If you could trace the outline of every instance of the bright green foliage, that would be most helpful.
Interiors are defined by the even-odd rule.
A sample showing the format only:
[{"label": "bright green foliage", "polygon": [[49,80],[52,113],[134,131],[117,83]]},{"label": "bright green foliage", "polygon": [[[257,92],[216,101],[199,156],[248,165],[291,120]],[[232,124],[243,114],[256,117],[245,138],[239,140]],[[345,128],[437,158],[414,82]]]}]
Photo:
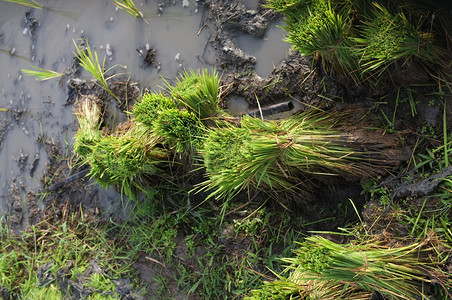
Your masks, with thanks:
[{"label": "bright green foliage", "polygon": [[204,161],[207,172],[213,174],[221,171],[230,169],[237,165],[241,160],[246,159],[247,147],[250,141],[249,132],[245,129],[233,126],[210,131],[203,152]]},{"label": "bright green foliage", "polygon": [[439,63],[438,59],[441,55],[439,49],[432,44],[432,34],[423,33],[418,31],[416,27],[412,25],[406,16],[402,13],[393,15],[386,9],[378,4],[374,4],[375,8],[370,19],[364,22],[360,31],[361,37],[355,40],[361,44],[361,64],[363,68],[363,73],[372,75],[376,71],[377,75],[385,70],[388,66],[401,59],[405,60],[414,56],[428,63]]},{"label": "bright green foliage", "polygon": [[77,107],[76,115],[80,125],[80,128],[75,137],[74,150],[82,157],[83,163],[89,164],[91,167],[89,175],[97,181],[102,187],[109,187],[112,185],[119,186],[124,194],[132,198],[149,183],[151,176],[161,174],[161,164],[167,162],[168,152],[164,149],[157,146],[161,141],[161,138],[154,135],[150,132],[148,127],[131,122],[123,126],[126,128],[119,128],[113,133],[109,135],[104,135],[98,127],[101,122],[100,111],[100,106],[91,98],[83,98],[80,102]]},{"label": "bright green foliage", "polygon": [[146,93],[139,102],[136,103],[133,110],[133,114],[136,122],[144,123],[148,126],[152,127],[152,125],[160,114],[165,110],[176,108],[176,106],[174,102],[171,98],[167,97],[160,93]]},{"label": "bright green foliage", "polygon": [[119,101],[118,97],[116,96],[110,88],[107,81],[115,76],[113,75],[105,78],[106,73],[115,66],[105,71],[105,56],[101,64],[96,51],[93,52],[90,47],[88,42],[85,50],[81,48],[73,41],[74,45],[76,49],[76,55],[78,59],[81,66],[87,71],[97,80],[96,84],[103,88],[115,99]]},{"label": "bright green foliage", "polygon": [[219,77],[214,70],[212,76],[204,69],[199,75],[194,71],[185,71],[174,87],[168,84],[167,83],[167,88],[173,98],[177,101],[179,105],[190,111],[200,118],[200,120],[217,116],[221,111],[218,105],[219,101]]},{"label": "bright green foliage", "polygon": [[160,113],[155,121],[153,128],[156,135],[160,136],[165,138],[167,143],[174,147],[177,152],[193,153],[196,148],[200,145],[203,134],[203,125],[193,113],[186,111],[181,111],[176,108],[164,110]]},{"label": "bright green foliage", "polygon": [[305,247],[297,251],[297,258],[299,262],[303,264],[304,269],[318,273],[320,273],[328,267],[332,259],[331,250],[325,247]]},{"label": "bright green foliage", "polygon": [[85,283],[85,287],[94,289],[94,292],[89,295],[88,299],[93,300],[98,299],[109,300],[118,299],[119,295],[115,293],[116,285],[112,282],[110,278],[100,273],[93,273],[88,279]]},{"label": "bright green foliage", "polygon": [[[290,273],[287,278],[280,276],[280,280],[273,282],[267,282],[261,291],[255,291],[251,299],[262,299],[257,296],[264,294],[279,294],[292,299],[367,299],[365,295],[369,296],[376,290],[389,299],[420,299],[424,297],[423,284],[430,283],[430,276],[437,274],[441,279],[440,271],[421,257],[417,256],[422,252],[422,244],[414,244],[402,247],[387,248],[370,241],[359,244],[337,244],[319,236],[310,236],[300,247],[296,252],[297,257],[283,259],[292,265],[287,269]],[[440,284],[446,284],[442,280]]]},{"label": "bright green foliage", "polygon": [[350,15],[350,8],[345,6],[337,10],[333,4],[326,0],[317,0],[315,1],[307,1],[303,8],[299,5],[294,7],[290,6],[290,10],[284,11],[287,17],[285,29],[288,31],[287,41],[293,45],[301,54],[306,55],[318,54],[323,60],[326,67],[331,68],[333,72],[351,75],[355,81],[359,81],[355,74],[359,67],[357,53],[355,47],[355,43],[352,38],[352,29]]},{"label": "bright green foliage", "polygon": [[113,0],[115,5],[122,10],[133,16],[137,18],[141,18],[144,16],[143,15],[137,8],[133,1],[134,0]]},{"label": "bright green foliage", "polygon": [[56,78],[60,79],[62,75],[64,75],[65,74],[61,73],[50,70],[39,68],[40,67],[30,66],[35,69],[37,70],[33,70],[21,69],[21,71],[26,75],[33,76],[39,81],[43,81],[51,79]]},{"label": "bright green foliage", "polygon": [[[123,257],[118,258],[120,249],[116,249],[114,243],[107,237],[105,228],[99,226],[98,220],[86,220],[83,212],[79,211],[74,213],[69,212],[69,208],[65,208],[62,213],[65,218],[64,222],[56,217],[56,211],[47,211],[44,220],[35,225],[31,225],[26,231],[16,234],[9,228],[0,226],[0,247],[3,251],[0,255],[0,284],[3,292],[9,292],[12,299],[49,299],[54,300],[72,298],[73,284],[88,286],[96,290],[98,295],[105,295],[115,291],[116,286],[111,280],[133,272]],[[86,271],[93,264],[102,269],[102,274],[91,275],[88,284]],[[60,286],[61,281],[67,285]],[[106,299],[99,296],[95,299]]]},{"label": "bright green foliage", "polygon": [[369,176],[375,171],[363,160],[365,154],[344,146],[345,137],[333,129],[336,120],[327,114],[308,112],[277,122],[263,121],[257,118],[243,117],[240,127],[229,126],[212,130],[205,142],[205,146],[201,151],[209,178],[203,185],[205,189],[215,189],[210,196],[223,197],[231,197],[245,188],[262,186],[276,190],[302,190],[307,184],[303,180],[308,180],[313,175],[342,175],[348,177],[353,177],[358,175]]},{"label": "bright green foliage", "polygon": [[34,8],[43,9],[44,7],[43,5],[33,0],[2,0],[2,1],[15,3],[18,4],[23,5],[25,6]]},{"label": "bright green foliage", "polygon": [[[415,58],[416,62],[430,70],[435,66],[443,67],[447,65],[449,61],[445,57],[445,51],[437,45],[440,34],[432,31],[433,26],[427,32],[421,25],[427,18],[424,11],[418,12],[414,17],[403,12],[404,8],[410,13],[409,6],[389,3],[390,11],[381,4],[369,1],[304,0],[269,0],[269,7],[281,12],[286,16],[284,28],[288,31],[286,40],[303,55],[317,55],[321,58],[325,68],[337,74],[350,77],[358,84],[367,80],[378,81],[386,69],[397,62],[401,65],[411,58]],[[433,24],[435,20],[428,20]]]},{"label": "bright green foliage", "polygon": [[22,256],[15,251],[13,249],[12,251],[4,252],[0,255],[0,285],[10,290],[11,290],[16,282],[20,280],[24,275],[25,277],[24,271],[25,271],[22,267],[20,261],[24,259]]},{"label": "bright green foliage", "polygon": [[280,12],[284,12],[294,8],[306,6],[307,4],[313,2],[310,0],[269,0],[267,5],[266,6],[275,10],[276,11]]},{"label": "bright green foliage", "polygon": [[94,178],[102,186],[107,188],[112,185],[119,186],[124,194],[132,198],[148,184],[152,176],[162,174],[160,164],[167,162],[167,153],[164,149],[156,147],[159,142],[159,138],[151,137],[144,134],[138,134],[135,129],[133,134],[127,134],[123,136],[104,136],[91,147],[91,153],[84,160],[90,164],[91,168],[89,175]]}]

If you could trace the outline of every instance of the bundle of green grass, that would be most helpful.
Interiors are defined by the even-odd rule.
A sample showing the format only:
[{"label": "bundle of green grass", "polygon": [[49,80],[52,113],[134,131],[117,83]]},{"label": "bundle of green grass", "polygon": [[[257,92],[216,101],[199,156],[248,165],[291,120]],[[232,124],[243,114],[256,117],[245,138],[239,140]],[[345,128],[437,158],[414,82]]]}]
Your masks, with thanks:
[{"label": "bundle of green grass", "polygon": [[432,32],[431,28],[424,28],[421,20],[426,21],[431,16],[418,10],[410,10],[414,15],[407,16],[405,9],[411,5],[407,3],[392,6],[390,11],[377,1],[325,0],[269,0],[269,7],[283,13],[286,17],[284,26],[288,33],[286,40],[303,55],[316,55],[320,57],[325,68],[330,71],[345,78],[350,78],[358,84],[365,81],[378,82],[388,67],[398,62],[400,66],[412,59],[430,71],[433,67],[443,67],[447,65],[444,48],[440,46],[442,38],[440,33]]},{"label": "bundle of green grass", "polygon": [[221,111],[218,105],[219,97],[219,76],[214,72],[210,75],[206,70],[198,74],[193,71],[184,73],[174,86],[167,85],[167,95],[160,93],[147,93],[137,102],[128,121],[116,127],[113,131],[100,128],[102,123],[102,106],[99,100],[93,96],[84,97],[78,102],[75,113],[79,122],[79,129],[75,137],[74,149],[77,154],[82,157],[82,163],[89,164],[91,168],[89,175],[97,181],[103,187],[117,186],[127,196],[134,198],[150,184],[155,177],[164,176],[165,169],[169,169],[174,154],[182,155],[191,157],[201,147],[206,128],[204,124],[209,118],[216,117]]},{"label": "bundle of green grass", "polygon": [[374,175],[382,170],[381,162],[368,158],[372,151],[367,152],[352,146],[348,141],[348,137],[337,129],[337,119],[326,113],[318,111],[310,111],[279,121],[266,121],[256,118],[244,117],[239,127],[230,125],[212,129],[200,151],[205,164],[208,180],[199,185],[204,189],[212,190],[211,195],[220,198],[231,198],[245,188],[265,188],[274,190],[293,191],[301,192],[310,186],[309,182],[315,177],[323,176],[342,176],[348,178],[361,178]]},{"label": "bundle of green grass", "polygon": [[96,97],[83,97],[76,106],[76,114],[80,127],[75,137],[74,150],[82,159],[82,163],[90,165],[89,175],[93,178],[103,187],[115,186],[120,187],[121,192],[132,198],[136,197],[138,193],[144,189],[151,177],[162,173],[162,169],[168,163],[169,155],[167,150],[159,146],[161,138],[148,132],[145,127],[131,121],[119,126],[112,132],[103,131],[100,127],[102,120],[101,116],[102,108]]},{"label": "bundle of green grass", "polygon": [[377,160],[383,147],[378,140],[365,147],[350,141],[349,136],[338,129],[339,119],[345,116],[341,114],[334,117],[321,111],[312,110],[280,121],[266,121],[257,118],[245,117],[240,121],[234,120],[219,108],[219,79],[216,73],[210,75],[204,71],[199,74],[185,72],[175,86],[168,86],[167,93],[147,93],[134,106],[130,120],[110,132],[99,128],[101,123],[101,110],[99,104],[86,98],[78,106],[77,116],[80,124],[80,129],[76,136],[75,150],[91,168],[90,175],[105,187],[112,185],[119,186],[126,195],[132,197],[146,188],[153,178],[165,175],[164,169],[170,170],[177,156],[181,159],[195,160],[205,166],[207,180],[197,186],[201,190],[209,190],[211,197],[229,199],[244,189],[255,188],[290,191],[299,193],[308,190],[313,179],[328,176],[341,176],[348,179],[369,177],[384,171],[385,159]]},{"label": "bundle of green grass", "polygon": [[[338,244],[319,236],[310,236],[301,244],[294,258],[286,258],[282,261],[290,264],[278,280],[265,283],[260,289],[254,290],[247,299],[345,299],[371,299],[373,293],[379,293],[387,299],[401,300],[418,299],[426,299],[426,285],[435,282],[439,283],[439,289],[443,289],[446,293],[451,284],[447,279],[447,274],[441,271],[441,263],[431,261],[425,253],[426,249],[422,243],[417,243],[406,246],[392,247],[387,247],[371,239],[355,243],[345,244]],[[288,274],[287,278],[283,274]]]}]

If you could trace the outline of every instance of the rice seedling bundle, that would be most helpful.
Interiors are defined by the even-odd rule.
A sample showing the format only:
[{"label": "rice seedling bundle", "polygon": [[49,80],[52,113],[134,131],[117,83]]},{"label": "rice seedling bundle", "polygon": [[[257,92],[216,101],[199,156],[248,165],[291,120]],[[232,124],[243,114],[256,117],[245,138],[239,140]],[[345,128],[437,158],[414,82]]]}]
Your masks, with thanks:
[{"label": "rice seedling bundle", "polygon": [[90,147],[102,138],[100,127],[102,111],[102,107],[99,99],[94,96],[84,96],[76,103],[75,110],[75,114],[79,123],[79,128],[75,136],[74,148],[75,152],[82,156],[89,155],[91,151]]},{"label": "rice seedling bundle", "polygon": [[361,37],[355,39],[363,45],[362,52],[362,61],[361,63],[364,68],[363,73],[377,71],[380,67],[382,70],[399,59],[409,57],[417,53],[420,45],[418,35],[415,28],[411,25],[403,14],[391,15],[384,7],[375,4],[378,9],[374,11],[373,18],[363,24],[361,32]]},{"label": "rice seedling bundle", "polygon": [[163,148],[156,147],[160,139],[146,134],[140,135],[134,129],[132,134],[116,135],[103,136],[96,144],[91,147],[91,153],[84,159],[90,164],[91,168],[89,175],[97,181],[102,187],[119,186],[122,192],[131,198],[133,198],[148,185],[151,181],[152,176],[162,175],[162,166],[168,163],[168,154]]},{"label": "rice seedling bundle", "polygon": [[373,13],[369,19],[363,22],[362,28],[360,30],[360,37],[355,40],[361,44],[361,64],[363,68],[363,73],[369,73],[376,72],[377,77],[389,66],[395,62],[401,60],[405,61],[410,58],[415,57],[422,63],[433,64],[439,64],[442,60],[443,53],[439,48],[433,44],[433,35],[430,33],[424,33],[414,26],[402,12],[393,15],[385,8],[378,4],[374,3]]},{"label": "rice seedling bundle", "polygon": [[418,256],[422,254],[421,244],[417,243],[407,246],[391,248],[383,246],[371,240],[362,243],[338,244],[319,236],[307,237],[306,242],[301,243],[295,258],[285,258],[284,261],[290,264],[284,272],[289,272],[287,278],[279,274],[279,279],[273,282],[268,282],[259,290],[254,291],[252,299],[258,299],[258,294],[281,294],[285,297],[273,299],[342,299],[369,299],[373,292],[378,292],[388,299],[424,299],[425,295],[423,285],[431,282],[430,276],[437,275],[438,270],[423,258]]},{"label": "rice seedling bundle", "polygon": [[194,71],[184,71],[183,75],[178,80],[175,86],[172,86],[167,83],[167,90],[178,103],[179,107],[184,108],[193,113],[201,119],[205,119],[215,117],[221,110],[218,105],[219,103],[219,77],[214,70],[211,75],[205,70],[204,70],[198,74]]},{"label": "rice seedling bundle", "polygon": [[193,113],[186,111],[181,111],[176,108],[163,110],[154,122],[153,129],[156,135],[165,138],[166,142],[179,153],[194,153],[195,149],[199,147],[201,143],[201,138],[203,135],[203,125],[197,117]]},{"label": "rice seedling bundle", "polygon": [[347,177],[369,176],[375,172],[364,159],[365,155],[346,146],[342,134],[334,129],[334,119],[324,113],[314,112],[308,112],[277,122],[248,117],[243,118],[240,127],[227,126],[213,130],[209,133],[204,146],[201,151],[205,164],[209,180],[203,183],[205,189],[213,189],[211,196],[222,197],[232,197],[246,187],[264,187],[276,190],[299,190],[306,187],[313,176],[340,175]]},{"label": "rice seedling bundle", "polygon": [[169,97],[167,97],[161,93],[147,93],[143,95],[142,99],[135,104],[134,108],[132,113],[136,122],[142,123],[150,127],[151,127],[157,118],[163,111],[172,109],[176,108],[175,102]]},{"label": "rice seedling bundle", "polygon": [[[284,27],[288,33],[286,40],[288,42],[303,55],[309,55],[318,54],[322,59],[325,67],[337,73],[350,75],[355,81],[359,81],[355,74],[359,67],[359,59],[357,54],[356,43],[353,39],[353,35],[350,16],[350,7],[346,6],[336,9],[335,5],[328,1],[324,0],[308,1],[304,7],[300,7],[299,1],[296,6],[291,4],[283,9],[287,18]],[[277,2],[272,2],[277,6],[276,10],[281,10],[281,4]]]},{"label": "rice seedling bundle", "polygon": [[74,149],[82,159],[82,163],[90,165],[90,176],[96,180],[102,187],[119,186],[122,192],[133,199],[141,189],[145,188],[152,176],[161,175],[161,167],[168,163],[168,151],[158,146],[162,139],[153,135],[146,126],[132,122],[127,123],[117,127],[113,133],[105,134],[99,128],[102,120],[101,115],[101,105],[92,95],[81,99],[77,105],[75,113],[79,122],[79,129],[75,137]]}]

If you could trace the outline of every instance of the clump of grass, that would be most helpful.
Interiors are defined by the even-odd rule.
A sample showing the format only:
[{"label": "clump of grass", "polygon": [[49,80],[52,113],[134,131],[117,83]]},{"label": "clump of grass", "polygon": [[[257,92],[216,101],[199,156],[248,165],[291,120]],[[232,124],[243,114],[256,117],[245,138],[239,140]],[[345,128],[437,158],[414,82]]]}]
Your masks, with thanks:
[{"label": "clump of grass", "polygon": [[25,6],[34,8],[43,9],[44,7],[43,5],[33,0],[2,0],[2,1],[15,3],[18,4]]},{"label": "clump of grass", "polygon": [[268,295],[280,295],[279,299],[305,299],[314,297],[318,299],[368,299],[375,291],[390,299],[420,299],[425,297],[424,291],[426,284],[432,283],[432,278],[436,278],[441,284],[445,284],[443,275],[438,266],[432,265],[427,257],[422,257],[422,244],[417,243],[406,246],[394,247],[385,247],[371,240],[362,243],[338,244],[319,236],[310,236],[300,247],[296,252],[296,258],[284,258],[285,262],[291,265],[285,270],[290,273],[288,277],[279,276],[279,280],[266,283],[262,290],[255,291],[251,299],[262,299],[257,296]]},{"label": "clump of grass", "polygon": [[90,155],[91,151],[91,147],[102,138],[100,127],[102,111],[102,107],[99,99],[93,96],[83,96],[80,100],[76,102],[75,114],[79,123],[79,128],[75,136],[75,140],[74,147],[75,152],[82,156]]},{"label": "clump of grass", "polygon": [[139,11],[133,1],[134,0],[113,0],[115,5],[122,10],[133,16],[137,18],[143,18],[143,14]]},{"label": "clump of grass", "polygon": [[193,113],[186,111],[181,111],[175,108],[172,109],[164,110],[158,117],[155,122],[153,128],[157,135],[165,138],[167,143],[178,152],[193,154],[195,150],[201,145],[201,138],[203,135],[203,125],[197,117]]},{"label": "clump of grass", "polygon": [[113,75],[105,78],[105,74],[116,66],[114,66],[107,70],[105,70],[105,56],[101,64],[98,58],[97,51],[93,53],[90,47],[88,42],[85,43],[87,44],[86,49],[80,48],[73,40],[76,50],[76,56],[78,57],[80,65],[87,71],[97,80],[96,84],[103,88],[115,99],[119,101],[118,97],[116,96],[110,88],[107,81],[115,76]]},{"label": "clump of grass", "polygon": [[393,15],[384,7],[374,2],[375,8],[372,15],[369,20],[363,22],[360,32],[360,37],[355,40],[361,44],[361,59],[362,73],[368,76],[373,74],[377,77],[391,65],[396,62],[401,60],[405,61],[410,58],[415,57],[424,62],[431,64],[435,64],[441,61],[441,57],[440,50],[432,44],[433,40],[431,34],[421,32],[414,26],[410,22],[406,16],[400,12]]},{"label": "clump of grass", "polygon": [[[62,299],[75,297],[74,289],[85,287],[87,292],[95,288],[98,294],[112,292],[117,286],[110,280],[129,275],[133,272],[130,265],[124,262],[124,256],[119,256],[120,248],[115,248],[104,227],[99,225],[99,220],[94,220],[86,216],[84,212],[67,205],[59,211],[63,217],[59,219],[55,208],[50,208],[45,211],[44,220],[28,228],[19,234],[1,224],[0,229],[0,246],[2,250],[0,257],[0,284],[2,288],[2,295],[7,299]],[[88,267],[94,264],[102,270],[104,285],[89,285],[97,283],[91,279],[91,283],[86,281]]]},{"label": "clump of grass", "polygon": [[221,111],[218,105],[220,100],[219,85],[219,77],[215,71],[210,75],[206,70],[202,70],[198,75],[195,71],[184,71],[180,79],[179,78],[174,87],[167,83],[167,88],[172,97],[177,101],[179,105],[198,116],[201,120],[217,116]]},{"label": "clump of grass", "polygon": [[335,7],[330,1],[322,0],[294,2],[297,4],[285,6],[277,1],[271,1],[269,6],[282,11],[281,4],[284,8],[284,12],[287,17],[284,28],[288,31],[287,41],[303,55],[319,55],[325,67],[338,74],[346,74],[352,77],[356,82],[360,81],[356,72],[359,68],[358,59],[355,43],[353,39],[352,25],[350,7],[346,5],[340,9]]},{"label": "clump of grass", "polygon": [[261,120],[256,118],[243,117],[240,127],[228,126],[212,130],[207,137],[204,148],[200,150],[204,160],[209,179],[203,183],[205,189],[213,189],[211,196],[222,197],[232,197],[246,187],[266,187],[275,190],[303,190],[312,176],[339,175],[347,177],[370,176],[377,171],[365,161],[366,153],[345,146],[346,137],[334,129],[336,120],[325,113],[310,111],[279,122]]},{"label": "clump of grass", "polygon": [[121,127],[116,128],[114,132],[108,135],[104,135],[99,129],[99,125],[101,122],[99,105],[89,99],[84,98],[86,100],[76,107],[76,115],[80,125],[79,130],[75,137],[75,144],[74,149],[82,158],[82,162],[90,165],[91,169],[89,175],[93,178],[103,187],[118,186],[124,194],[131,198],[135,198],[140,191],[144,189],[154,175],[161,174],[160,164],[167,161],[168,154],[166,150],[157,146],[161,142],[161,138],[150,133],[147,127],[138,125],[132,122],[128,122]]},{"label": "clump of grass", "polygon": [[64,74],[65,73],[60,73],[55,71],[41,68],[33,66],[30,66],[35,69],[37,70],[33,70],[21,69],[21,70],[24,74],[29,76],[33,76],[39,81],[43,81],[55,78],[58,78],[58,82]]},{"label": "clump of grass", "polygon": [[176,108],[175,102],[169,97],[167,97],[161,93],[146,93],[135,105],[132,113],[136,122],[139,122],[151,127],[157,118],[163,111],[172,109]]}]

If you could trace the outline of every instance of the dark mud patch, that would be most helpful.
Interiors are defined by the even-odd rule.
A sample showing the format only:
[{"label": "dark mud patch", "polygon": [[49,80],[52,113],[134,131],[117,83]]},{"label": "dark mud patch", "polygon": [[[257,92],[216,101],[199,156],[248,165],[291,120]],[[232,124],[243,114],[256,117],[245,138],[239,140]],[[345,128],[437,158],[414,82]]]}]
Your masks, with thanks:
[{"label": "dark mud patch", "polygon": [[16,126],[18,126],[20,120],[22,116],[25,112],[25,110],[21,109],[4,109],[7,111],[1,111],[0,113],[2,117],[0,120],[0,150],[2,149],[3,145],[3,141],[5,137],[9,130]]}]

